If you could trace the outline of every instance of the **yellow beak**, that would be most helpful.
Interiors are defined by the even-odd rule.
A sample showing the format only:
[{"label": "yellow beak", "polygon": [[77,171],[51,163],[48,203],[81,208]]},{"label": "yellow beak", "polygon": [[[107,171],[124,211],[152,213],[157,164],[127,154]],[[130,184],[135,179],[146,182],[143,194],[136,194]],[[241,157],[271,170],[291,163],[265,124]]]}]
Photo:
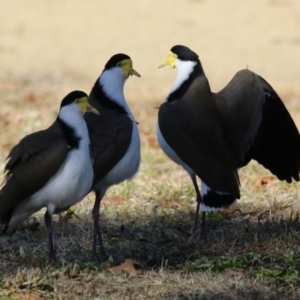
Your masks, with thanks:
[{"label": "yellow beak", "polygon": [[168,56],[166,60],[160,65],[159,64],[158,68],[161,68],[165,66],[170,65],[170,66],[173,70],[176,66],[175,63],[177,57],[174,53],[170,51]]},{"label": "yellow beak", "polygon": [[133,69],[132,64],[132,60],[130,59],[126,59],[122,61],[122,68],[124,73],[127,77],[131,75],[131,76],[134,75],[138,77],[142,77],[141,76],[137,71]]},{"label": "yellow beak", "polygon": [[100,115],[100,112],[98,110],[88,103],[86,111],[91,112],[95,114]]},{"label": "yellow beak", "polygon": [[83,97],[79,99],[78,98],[78,103],[83,114],[88,111],[94,113],[98,115],[100,115],[100,112],[89,103],[88,98],[89,97]]},{"label": "yellow beak", "polygon": [[129,75],[132,75],[130,76],[134,75],[138,77],[142,77],[141,76],[137,71],[132,68],[129,70]]}]

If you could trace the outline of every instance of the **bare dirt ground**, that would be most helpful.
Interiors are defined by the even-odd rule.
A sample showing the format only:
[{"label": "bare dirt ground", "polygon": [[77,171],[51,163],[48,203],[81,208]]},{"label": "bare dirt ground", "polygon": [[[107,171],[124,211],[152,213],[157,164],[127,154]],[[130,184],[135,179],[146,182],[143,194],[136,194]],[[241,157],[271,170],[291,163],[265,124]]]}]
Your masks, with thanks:
[{"label": "bare dirt ground", "polygon": [[[184,44],[198,53],[213,91],[218,91],[231,79],[235,72],[247,66],[267,80],[282,97],[297,125],[300,129],[300,0],[253,0],[249,1],[231,0],[131,0],[113,1],[91,0],[86,1],[72,0],[36,1],[0,0],[0,168],[4,168],[4,160],[10,148],[24,135],[46,127],[56,116],[61,99],[69,90],[82,89],[88,93],[111,55],[122,52],[131,56],[136,69],[143,78],[130,78],[126,84],[125,94],[139,124],[142,141],[142,163],[139,173],[132,182],[121,184],[111,189],[103,201],[102,220],[105,244],[111,257],[111,261],[103,265],[90,260],[91,234],[90,212],[93,202],[93,194],[74,208],[79,218],[64,222],[55,221],[57,252],[63,263],[53,266],[46,264],[46,237],[41,213],[35,215],[43,227],[34,232],[27,230],[19,231],[11,238],[0,238],[0,299],[93,299],[98,296],[105,299],[300,299],[300,265],[299,184],[289,185],[273,180],[267,188],[257,184],[258,179],[270,174],[254,162],[241,170],[242,196],[237,212],[213,213],[208,216],[209,239],[207,244],[188,242],[195,206],[193,189],[186,173],[167,158],[158,147],[155,135],[156,107],[165,99],[177,72],[166,68],[160,70],[156,67],[165,59],[170,48],[176,44]],[[113,276],[108,268],[123,262],[128,256],[142,262],[142,273],[135,277],[124,274]]]}]

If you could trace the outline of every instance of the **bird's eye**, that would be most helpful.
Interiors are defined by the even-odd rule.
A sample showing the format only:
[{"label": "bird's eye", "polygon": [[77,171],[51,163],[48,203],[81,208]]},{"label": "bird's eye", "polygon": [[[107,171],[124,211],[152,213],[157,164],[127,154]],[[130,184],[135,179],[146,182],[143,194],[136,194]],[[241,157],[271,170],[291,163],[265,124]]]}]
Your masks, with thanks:
[{"label": "bird's eye", "polygon": [[117,63],[117,67],[120,67],[118,68],[122,67],[122,62],[118,62],[120,63]]},{"label": "bird's eye", "polygon": [[73,101],[77,104],[79,103],[79,99],[75,99],[77,100]]}]

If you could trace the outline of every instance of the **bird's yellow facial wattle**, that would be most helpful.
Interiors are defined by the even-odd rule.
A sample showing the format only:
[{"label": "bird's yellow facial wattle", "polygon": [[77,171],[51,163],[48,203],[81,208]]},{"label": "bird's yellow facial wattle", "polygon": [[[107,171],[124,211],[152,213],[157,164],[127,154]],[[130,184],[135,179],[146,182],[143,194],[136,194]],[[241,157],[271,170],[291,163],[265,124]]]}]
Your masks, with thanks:
[{"label": "bird's yellow facial wattle", "polygon": [[122,69],[126,77],[129,77],[130,75],[134,75],[138,77],[142,77],[141,76],[138,72],[133,69],[132,64],[132,60],[130,59],[126,59],[121,61],[116,65]]},{"label": "bird's yellow facial wattle", "polygon": [[76,99],[74,102],[79,105],[80,108],[83,114],[88,111],[94,113],[98,115],[100,115],[100,112],[91,105],[88,100],[88,97],[81,97],[83,98]]},{"label": "bird's yellow facial wattle", "polygon": [[170,51],[167,58],[162,64],[157,67],[160,68],[161,68],[167,65],[171,65],[169,66],[173,69],[176,67],[175,62],[177,58],[177,55],[171,51]]}]

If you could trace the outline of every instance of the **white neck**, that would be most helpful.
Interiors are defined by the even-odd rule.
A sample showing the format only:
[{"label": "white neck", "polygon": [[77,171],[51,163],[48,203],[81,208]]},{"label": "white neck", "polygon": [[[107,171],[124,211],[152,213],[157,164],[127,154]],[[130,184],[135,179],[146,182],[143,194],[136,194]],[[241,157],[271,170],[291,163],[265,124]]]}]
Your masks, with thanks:
[{"label": "white neck", "polygon": [[[182,84],[182,83],[188,79],[194,68],[197,63],[196,62],[188,61],[182,61],[178,59],[176,59],[175,64],[176,68],[178,69],[177,76],[169,94],[170,94],[179,88]],[[166,98],[165,102],[167,100]]]},{"label": "white neck", "polygon": [[111,68],[113,69],[106,70],[102,73],[99,79],[99,83],[103,88],[103,90],[108,97],[113,101],[117,103],[124,108],[127,113],[134,122],[134,118],[132,113],[127,104],[126,100],[124,96],[124,84],[128,77],[126,77],[122,69],[120,68]]},{"label": "white neck", "polygon": [[68,125],[73,128],[74,132],[75,132],[76,136],[80,138],[80,148],[83,147],[89,146],[90,142],[86,123],[84,120],[83,115],[78,105],[74,103],[62,107],[59,114],[59,118],[63,121]]}]

